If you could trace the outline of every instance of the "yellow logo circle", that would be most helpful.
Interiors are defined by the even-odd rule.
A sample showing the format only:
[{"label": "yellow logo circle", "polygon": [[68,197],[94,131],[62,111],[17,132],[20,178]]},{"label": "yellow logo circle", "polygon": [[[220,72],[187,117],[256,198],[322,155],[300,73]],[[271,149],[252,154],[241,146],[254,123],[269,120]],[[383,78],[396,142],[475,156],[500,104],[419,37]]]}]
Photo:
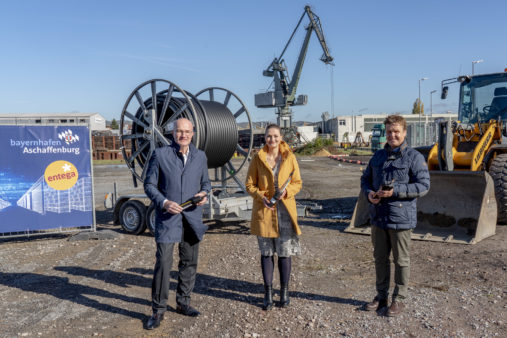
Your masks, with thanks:
[{"label": "yellow logo circle", "polygon": [[52,188],[56,190],[67,190],[74,186],[78,179],[78,172],[75,166],[71,163],[67,161],[60,160],[53,162],[46,167],[44,175],[46,183]]}]

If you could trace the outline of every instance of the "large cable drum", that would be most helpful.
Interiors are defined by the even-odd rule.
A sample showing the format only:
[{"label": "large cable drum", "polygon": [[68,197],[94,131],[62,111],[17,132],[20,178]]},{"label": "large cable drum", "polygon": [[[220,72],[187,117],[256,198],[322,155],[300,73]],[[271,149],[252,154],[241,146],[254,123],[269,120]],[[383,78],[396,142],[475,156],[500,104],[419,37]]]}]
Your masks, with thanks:
[{"label": "large cable drum", "polygon": [[208,168],[218,168],[223,166],[231,159],[235,152],[238,141],[238,134],[236,121],[232,113],[227,107],[220,103],[212,101],[199,101],[204,109],[207,123],[206,130],[206,140],[204,143],[204,150],[208,159]]},{"label": "large cable drum", "polygon": [[[244,166],[251,152],[253,141],[253,135],[251,118],[245,105],[237,95],[226,89],[215,87],[207,88],[201,91],[195,96],[185,91],[172,82],[161,79],[154,79],[145,82],[135,88],[128,98],[123,108],[120,123],[120,138],[122,145],[122,154],[129,168],[137,179],[144,181],[147,164],[154,150],[158,147],[169,145],[173,142],[172,130],[174,121],[180,118],[188,118],[194,126],[194,136],[192,141],[195,146],[205,152],[208,159],[208,167],[213,169],[222,168],[221,176],[210,177],[212,181],[223,181],[233,177]],[[238,144],[238,131],[240,127],[249,137],[248,146]],[[236,166],[230,161],[236,152],[244,157],[241,163]]]}]

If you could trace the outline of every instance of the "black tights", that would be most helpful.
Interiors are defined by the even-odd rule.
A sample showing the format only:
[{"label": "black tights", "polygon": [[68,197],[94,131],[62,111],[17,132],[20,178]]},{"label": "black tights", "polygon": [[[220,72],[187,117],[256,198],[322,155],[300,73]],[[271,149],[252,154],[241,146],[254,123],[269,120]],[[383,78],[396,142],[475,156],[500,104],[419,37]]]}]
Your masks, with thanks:
[{"label": "black tights", "polygon": [[[274,256],[261,256],[261,265],[263,276],[264,281],[264,285],[272,285],[274,268]],[[290,278],[291,268],[291,257],[278,257],[278,268],[280,275],[280,284],[284,285],[288,284]]]}]

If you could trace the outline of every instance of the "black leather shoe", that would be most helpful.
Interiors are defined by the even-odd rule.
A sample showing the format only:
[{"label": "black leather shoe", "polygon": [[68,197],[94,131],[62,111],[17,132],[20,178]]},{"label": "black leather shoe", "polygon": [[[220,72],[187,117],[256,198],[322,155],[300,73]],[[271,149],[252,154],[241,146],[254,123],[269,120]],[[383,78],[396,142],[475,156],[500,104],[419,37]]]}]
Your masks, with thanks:
[{"label": "black leather shoe", "polygon": [[289,295],[288,284],[283,284],[281,285],[280,298],[280,307],[283,308],[289,306],[290,302]]},{"label": "black leather shoe", "polygon": [[146,327],[147,330],[151,330],[159,327],[160,326],[160,322],[163,320],[164,316],[163,312],[162,314],[154,313],[149,319],[147,322]]},{"label": "black leather shoe", "polygon": [[176,312],[177,310],[177,313],[187,316],[194,317],[196,317],[200,315],[200,312],[198,311],[194,308],[189,305],[177,305]]},{"label": "black leather shoe", "polygon": [[273,298],[272,294],[273,292],[272,285],[265,285],[264,287],[265,289],[265,293],[264,298],[263,305],[262,309],[266,311],[271,309],[273,306]]}]

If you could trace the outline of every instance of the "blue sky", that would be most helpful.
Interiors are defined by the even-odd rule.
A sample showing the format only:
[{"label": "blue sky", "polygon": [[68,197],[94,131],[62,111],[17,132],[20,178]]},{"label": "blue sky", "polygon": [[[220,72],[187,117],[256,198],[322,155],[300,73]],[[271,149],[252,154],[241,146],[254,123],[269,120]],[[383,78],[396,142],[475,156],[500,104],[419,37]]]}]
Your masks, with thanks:
[{"label": "blue sky", "polygon": [[[274,109],[259,109],[254,106],[254,95],[267,89],[271,79],[262,76],[262,72],[284,47],[307,3],[320,18],[327,42],[335,61],[334,74],[334,115],[387,112],[410,112],[418,93],[419,78],[426,77],[430,79],[421,83],[421,98],[428,113],[430,109],[430,90],[438,90],[433,96],[433,112],[456,110],[458,88],[451,88],[448,100],[440,101],[439,94],[441,80],[463,74],[470,74],[473,60],[485,60],[475,66],[475,74],[503,71],[507,66],[507,38],[503,30],[507,1],[430,0],[420,1],[342,0],[288,1],[265,0],[247,1],[127,1],[48,1],[1,1],[0,6],[0,74],[0,113],[98,112],[108,119],[120,118],[121,110],[131,91],[142,82],[154,78],[166,79],[193,93],[210,86],[224,87],[236,93],[246,104],[254,120],[276,120]],[[318,121],[323,111],[331,111],[331,69],[319,60],[323,50],[313,35],[298,88],[298,94],[308,94],[308,105],[293,108],[295,120]],[[304,33],[301,29],[285,55],[289,70],[293,70]]]}]

